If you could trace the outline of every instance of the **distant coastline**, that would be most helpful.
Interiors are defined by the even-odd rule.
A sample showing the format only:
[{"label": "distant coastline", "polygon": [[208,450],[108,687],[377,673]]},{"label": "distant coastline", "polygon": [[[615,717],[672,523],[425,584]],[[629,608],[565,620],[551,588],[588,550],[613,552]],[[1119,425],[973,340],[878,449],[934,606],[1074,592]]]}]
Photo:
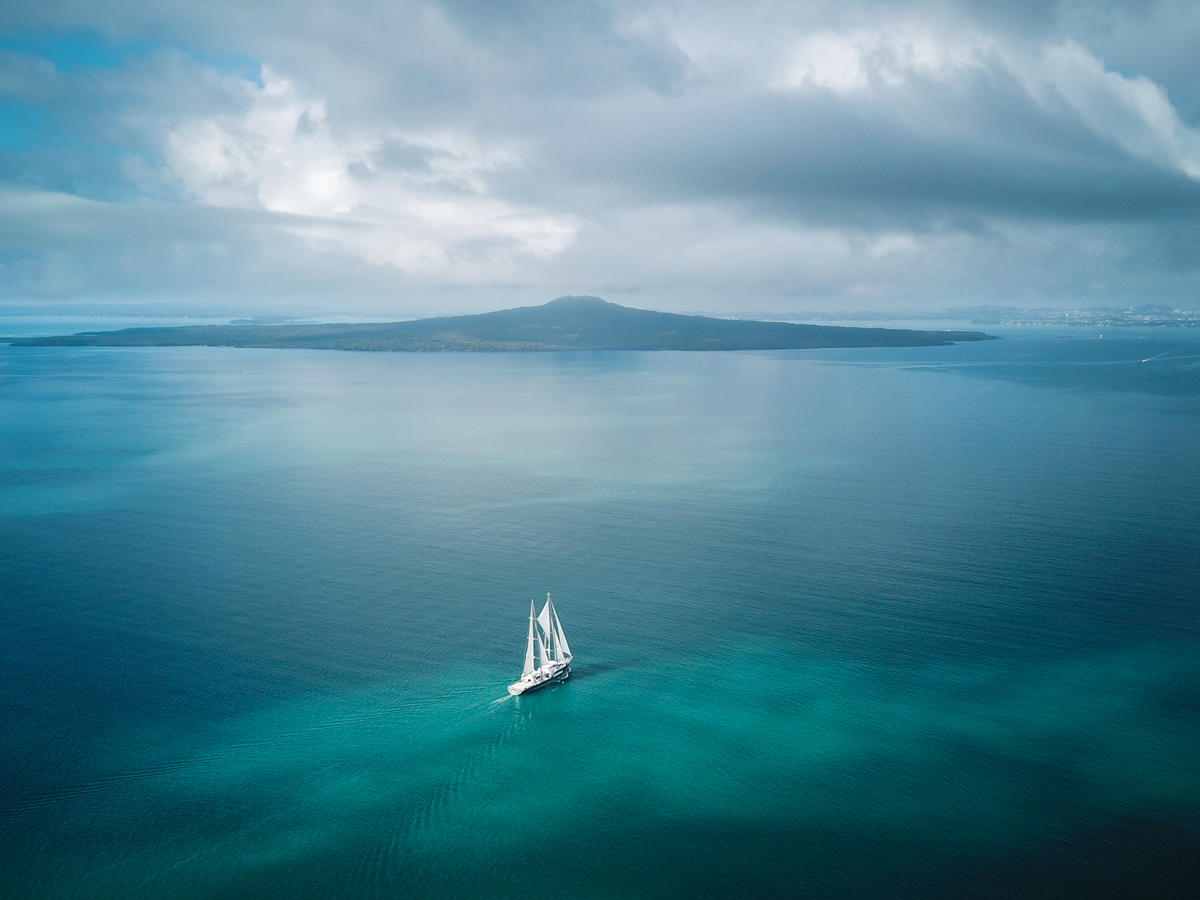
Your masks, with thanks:
[{"label": "distant coastline", "polygon": [[692,351],[927,346],[996,339],[985,332],[818,325],[717,318],[633,309],[588,296],[567,296],[540,305],[476,314],[387,323],[194,325],[138,328],[10,339],[13,346],[214,346],[408,352],[521,352],[581,350],[679,350]]}]

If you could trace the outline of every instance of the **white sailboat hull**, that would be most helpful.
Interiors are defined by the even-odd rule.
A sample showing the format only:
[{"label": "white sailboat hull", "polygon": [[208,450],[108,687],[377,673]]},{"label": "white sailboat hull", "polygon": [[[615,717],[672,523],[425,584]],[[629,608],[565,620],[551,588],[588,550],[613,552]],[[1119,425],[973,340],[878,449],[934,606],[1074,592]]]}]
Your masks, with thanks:
[{"label": "white sailboat hull", "polygon": [[515,696],[534,691],[551,684],[563,682],[570,676],[570,661],[552,662],[524,676],[518,681],[509,685],[507,689],[509,693]]}]

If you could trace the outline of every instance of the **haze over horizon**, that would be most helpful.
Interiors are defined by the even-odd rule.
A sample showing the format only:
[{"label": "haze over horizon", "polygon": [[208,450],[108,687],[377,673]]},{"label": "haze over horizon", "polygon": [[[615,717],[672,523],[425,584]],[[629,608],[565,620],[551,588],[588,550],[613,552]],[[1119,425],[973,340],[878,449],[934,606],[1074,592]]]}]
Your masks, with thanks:
[{"label": "haze over horizon", "polygon": [[17,2],[0,13],[0,307],[153,304],[195,310],[411,316],[537,305],[564,294],[591,294],[639,308],[722,313],[935,309],[993,304],[1060,307],[1166,304],[1195,309],[1200,262],[1200,5],[1179,0],[1118,3],[843,2],[839,3],[416,2],[139,4],[120,0]]}]

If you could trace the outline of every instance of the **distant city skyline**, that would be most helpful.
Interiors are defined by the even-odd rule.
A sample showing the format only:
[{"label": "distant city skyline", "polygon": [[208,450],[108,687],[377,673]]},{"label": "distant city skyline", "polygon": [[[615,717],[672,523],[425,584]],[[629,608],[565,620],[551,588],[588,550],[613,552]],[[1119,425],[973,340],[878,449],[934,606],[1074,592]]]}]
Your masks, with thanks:
[{"label": "distant city skyline", "polygon": [[539,304],[562,294],[591,294],[639,308],[719,313],[901,311],[1000,305],[1039,308],[1200,307],[1200,5],[1190,2],[844,2],[840,3],[416,2],[145,4],[118,0],[17,2],[0,12],[0,310],[92,304],[264,313],[296,311],[405,317]]}]

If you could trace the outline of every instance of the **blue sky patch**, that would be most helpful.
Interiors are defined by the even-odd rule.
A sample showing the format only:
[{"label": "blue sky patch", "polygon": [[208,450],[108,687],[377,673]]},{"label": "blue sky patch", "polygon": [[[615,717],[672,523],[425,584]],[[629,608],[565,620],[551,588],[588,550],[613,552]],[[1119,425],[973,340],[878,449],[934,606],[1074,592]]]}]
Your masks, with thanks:
[{"label": "blue sky patch", "polygon": [[116,68],[130,55],[145,55],[161,45],[146,40],[130,41],[115,41],[92,31],[79,30],[63,32],[39,31],[0,36],[0,49],[7,49],[34,55],[50,61],[60,70],[68,72],[84,68]]}]

